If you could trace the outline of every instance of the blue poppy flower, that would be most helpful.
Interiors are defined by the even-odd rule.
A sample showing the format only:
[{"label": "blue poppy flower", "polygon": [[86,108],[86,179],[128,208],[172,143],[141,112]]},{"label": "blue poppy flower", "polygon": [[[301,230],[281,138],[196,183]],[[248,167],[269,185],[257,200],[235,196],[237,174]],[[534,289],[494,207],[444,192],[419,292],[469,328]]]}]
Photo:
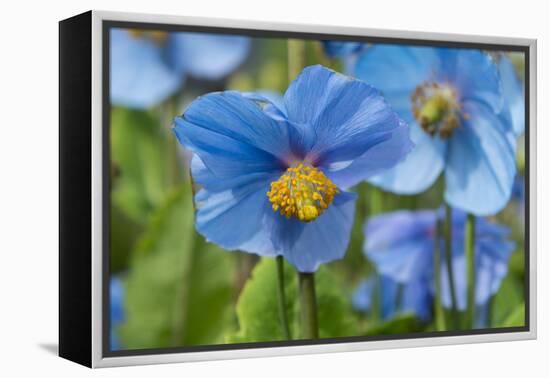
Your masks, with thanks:
[{"label": "blue poppy flower", "polygon": [[[412,284],[416,285],[417,290],[433,295],[434,250],[436,233],[436,220],[442,217],[440,212],[433,210],[420,210],[418,211],[398,211],[377,216],[370,219],[365,228],[366,241],[364,248],[365,256],[374,263],[380,275],[389,277],[398,283],[407,286]],[[478,216],[475,231],[475,304],[480,308],[486,305],[490,297],[497,292],[503,279],[507,273],[509,259],[515,244],[508,239],[509,230],[505,227],[491,222]],[[454,281],[458,310],[466,310],[467,285],[464,249],[464,233],[466,216],[465,212],[454,209],[452,221],[452,244]],[[442,261],[441,274],[442,304],[447,308],[451,307],[451,298],[446,266]],[[439,240],[443,251],[443,239]],[[415,308],[416,313],[424,314]]]},{"label": "blue poppy flower", "polygon": [[124,301],[124,288],[123,283],[120,277],[115,276],[110,279],[110,344],[111,350],[116,350],[120,349],[120,343],[116,332],[116,328],[123,323],[125,318]]},{"label": "blue poppy flower", "polygon": [[186,77],[190,75],[198,79],[219,80],[238,67],[245,60],[250,48],[250,39],[246,37],[197,33],[178,32],[170,33],[155,31],[135,31],[123,29],[112,29],[110,36],[110,94],[112,104],[141,109],[151,107],[161,102],[177,91],[184,84]]},{"label": "blue poppy flower", "polygon": [[383,320],[388,320],[400,313],[405,313],[409,312],[414,314],[424,321],[428,321],[431,317],[431,309],[432,297],[427,280],[418,279],[405,284],[401,284],[389,276],[384,275],[370,277],[366,280],[362,281],[353,294],[352,303],[355,309],[364,312],[373,311],[373,299],[377,292],[380,300],[380,314]]},{"label": "blue poppy flower", "polygon": [[369,49],[358,58],[353,71],[356,76],[379,88],[398,113],[411,127],[411,138],[417,146],[406,159],[394,169],[369,180],[374,184],[386,190],[401,194],[416,194],[424,191],[432,185],[443,171],[445,176],[445,201],[451,205],[477,215],[491,215],[502,209],[509,199],[516,170],[515,161],[515,140],[511,123],[503,109],[506,105],[503,99],[501,82],[496,65],[488,55],[476,50],[421,47],[404,47],[389,45],[377,45]]},{"label": "blue poppy flower", "polygon": [[346,58],[352,55],[361,51],[364,45],[364,44],[357,42],[341,41],[323,40],[322,45],[326,55],[331,58]]},{"label": "blue poppy flower", "polygon": [[197,210],[196,229],[209,240],[228,250],[239,250],[264,256],[282,255],[301,272],[313,272],[323,263],[342,258],[348,244],[354,212],[355,194],[344,191],[349,187],[394,165],[412,149],[408,134],[408,128],[375,89],[363,82],[337,73],[318,65],[305,68],[284,94],[284,110],[278,108],[263,97],[255,98],[233,91],[213,93],[197,98],[180,117],[176,117],[174,130],[181,144],[193,151],[192,174],[194,181],[202,187],[196,195]]}]

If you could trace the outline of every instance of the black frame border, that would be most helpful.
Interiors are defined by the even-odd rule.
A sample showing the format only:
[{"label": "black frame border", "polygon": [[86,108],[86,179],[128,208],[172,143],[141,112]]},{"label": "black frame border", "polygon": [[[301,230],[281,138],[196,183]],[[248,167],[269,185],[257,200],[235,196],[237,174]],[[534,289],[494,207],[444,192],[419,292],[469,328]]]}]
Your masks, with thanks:
[{"label": "black frame border", "polygon": [[[102,168],[103,178],[102,199],[102,224],[103,228],[102,253],[102,357],[118,357],[231,350],[238,350],[346,343],[446,337],[526,332],[530,331],[530,197],[530,46],[497,43],[459,42],[430,39],[378,37],[271,30],[204,26],[109,20],[103,20],[101,29],[102,47]],[[294,38],[309,40],[332,40],[437,47],[469,48],[493,51],[520,52],[524,54],[525,64],[525,130],[524,134],[525,152],[525,214],[524,247],[525,254],[524,263],[525,280],[524,284],[525,314],[525,325],[518,327],[489,328],[455,331],[435,331],[393,335],[363,336],[355,336],[331,338],[242,343],[234,344],[221,344],[111,351],[109,343],[110,320],[109,313],[110,297],[109,293],[110,263],[109,247],[110,243],[110,210],[111,204],[109,171],[110,161],[110,119],[111,107],[109,90],[110,86],[110,30],[114,28],[132,28],[146,30],[160,30],[170,32],[196,32],[239,35],[260,38]]]}]

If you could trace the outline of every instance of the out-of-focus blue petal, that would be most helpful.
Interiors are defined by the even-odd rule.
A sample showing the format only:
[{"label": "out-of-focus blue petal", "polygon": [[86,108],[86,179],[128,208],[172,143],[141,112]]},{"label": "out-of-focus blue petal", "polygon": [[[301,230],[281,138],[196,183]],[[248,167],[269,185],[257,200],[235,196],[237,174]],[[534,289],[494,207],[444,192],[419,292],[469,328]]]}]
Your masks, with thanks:
[{"label": "out-of-focus blue petal", "polygon": [[342,192],[335,197],[333,202],[323,214],[313,221],[308,223],[301,222],[294,218],[288,219],[279,214],[272,211],[266,219],[265,227],[272,231],[272,242],[277,251],[277,255],[282,255],[301,272],[315,272],[321,264],[340,259],[344,256],[348,245],[354,216],[356,195],[354,193]]},{"label": "out-of-focus blue petal", "polygon": [[[384,96],[397,101],[388,100],[398,110],[410,107],[410,94],[421,83],[433,77],[434,69],[439,63],[439,57],[436,49],[429,47],[404,47],[393,45],[375,45],[362,54],[356,63],[354,73],[356,77],[381,90]],[[404,114],[399,114],[404,118]]]},{"label": "out-of-focus blue petal", "polygon": [[430,274],[432,267],[433,239],[436,217],[435,212],[427,210],[417,212],[401,211],[380,215],[370,219],[365,228],[366,239],[364,249],[366,255],[376,266],[379,273],[386,275],[401,283],[405,283],[425,277]]},{"label": "out-of-focus blue petal", "polygon": [[139,109],[148,108],[159,103],[175,92],[182,84],[184,76],[171,70],[163,61],[162,48],[151,40],[131,36],[126,30],[112,29],[110,33],[110,97],[113,104]]},{"label": "out-of-focus blue petal", "polygon": [[434,138],[425,133],[415,122],[410,123],[410,137],[415,146],[402,162],[398,163],[394,168],[390,169],[379,175],[369,178],[369,182],[386,190],[398,194],[414,194],[422,192],[429,188],[436,180],[444,169],[447,143],[438,137]]},{"label": "out-of-focus blue petal", "polygon": [[359,42],[335,41],[326,40],[322,42],[324,50],[327,56],[331,58],[345,58],[353,54],[359,52],[363,48],[363,44]]},{"label": "out-of-focus blue petal", "polygon": [[[475,280],[476,284],[475,299],[476,306],[485,306],[492,295],[496,294],[508,270],[508,264],[509,258],[514,248],[514,244],[507,239],[508,229],[502,226],[489,222],[482,218],[477,218],[475,234]],[[461,311],[466,309],[467,303],[467,287],[466,264],[464,252],[464,225],[460,226],[453,224],[453,266],[454,280],[458,307]],[[451,307],[451,300],[448,277],[446,268],[443,264],[441,268],[442,286],[442,302],[445,307]]]},{"label": "out-of-focus blue petal", "polygon": [[441,66],[437,73],[437,80],[443,82],[449,82],[457,89],[461,102],[473,101],[483,103],[491,109],[494,113],[499,113],[503,106],[502,95],[502,90],[496,66],[489,55],[478,50],[456,49],[447,49],[443,48],[437,50],[441,57],[440,62]]},{"label": "out-of-focus blue petal", "polygon": [[200,97],[192,103],[183,115],[175,119],[175,133],[182,144],[199,155],[204,164],[217,176],[221,179],[231,178],[238,175],[253,173],[278,171],[282,169],[285,161],[292,159],[293,155],[291,148],[289,126],[285,123],[271,118],[253,101],[248,99],[236,92],[223,92],[210,94]]},{"label": "out-of-focus blue petal", "polygon": [[411,312],[423,320],[429,320],[431,313],[431,309],[432,297],[430,292],[429,281],[425,279],[416,280],[406,284],[400,284],[388,276],[382,275],[375,277],[371,277],[361,283],[353,294],[352,303],[355,309],[363,312],[372,311],[372,304],[375,294],[380,299],[381,315],[382,319],[387,320],[391,318],[399,312]]},{"label": "out-of-focus blue petal", "polygon": [[445,200],[454,207],[460,208],[476,215],[491,215],[501,210],[506,204],[510,197],[516,171],[514,151],[506,134],[503,130],[505,126],[501,125],[501,119],[485,106],[474,102],[466,102],[464,106],[464,110],[468,116],[463,122],[463,126],[455,130],[448,147],[448,161],[445,173],[446,183]]},{"label": "out-of-focus blue petal", "polygon": [[373,298],[375,285],[375,281],[374,276],[366,280],[363,280],[355,290],[353,294],[352,300],[352,304],[355,309],[359,311],[366,312],[370,310],[372,305]]},{"label": "out-of-focus blue petal", "polygon": [[505,106],[508,110],[511,117],[513,130],[516,137],[520,136],[524,132],[525,122],[525,107],[523,83],[518,79],[514,66],[508,57],[504,56],[499,59],[498,68],[501,80]]},{"label": "out-of-focus blue petal", "polygon": [[[317,139],[306,159],[322,167],[328,172],[333,172],[346,168],[370,149],[379,144],[390,140],[396,135],[404,137],[399,131],[404,125],[396,114],[375,89],[365,83],[317,65],[305,68],[300,75],[290,86],[285,94],[284,101],[289,120],[295,124],[308,126],[313,129]],[[410,142],[405,149],[401,144],[393,150],[395,162],[399,161],[410,149]],[[386,147],[393,146],[390,142]]]},{"label": "out-of-focus blue petal", "polygon": [[169,59],[174,69],[181,72],[185,71],[194,77],[200,79],[217,80],[226,76],[242,64],[248,55],[251,43],[249,37],[210,34],[200,33],[178,32],[179,33],[172,33],[169,40]]},{"label": "out-of-focus blue petal", "polygon": [[110,350],[116,350],[120,349],[120,344],[116,329],[125,319],[124,298],[124,288],[122,280],[119,276],[113,276],[110,280],[109,290],[110,292],[110,337]]}]

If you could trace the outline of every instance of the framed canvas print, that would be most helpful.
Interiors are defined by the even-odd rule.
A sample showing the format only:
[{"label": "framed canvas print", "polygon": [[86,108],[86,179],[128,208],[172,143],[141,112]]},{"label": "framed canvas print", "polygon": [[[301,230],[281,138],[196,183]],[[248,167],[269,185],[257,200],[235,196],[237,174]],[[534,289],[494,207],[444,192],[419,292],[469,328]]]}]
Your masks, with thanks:
[{"label": "framed canvas print", "polygon": [[60,22],[60,356],[88,366],[97,367],[340,351],[529,339],[536,337],[535,190],[536,40],[240,21],[91,11]]}]

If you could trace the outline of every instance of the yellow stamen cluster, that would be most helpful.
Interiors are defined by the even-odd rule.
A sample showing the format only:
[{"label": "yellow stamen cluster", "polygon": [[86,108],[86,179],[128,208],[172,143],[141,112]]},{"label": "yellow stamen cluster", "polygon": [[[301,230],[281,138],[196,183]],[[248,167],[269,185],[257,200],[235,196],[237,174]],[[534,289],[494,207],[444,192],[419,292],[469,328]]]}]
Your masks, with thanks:
[{"label": "yellow stamen cluster", "polygon": [[439,84],[435,82],[428,81],[417,86],[411,96],[412,108],[414,116],[421,127],[429,134],[433,136],[437,134],[444,139],[449,138],[452,134],[454,129],[459,127],[461,110],[456,90],[452,86]]},{"label": "yellow stamen cluster", "polygon": [[304,222],[309,222],[314,220],[320,216],[329,206],[338,192],[336,185],[326,177],[324,173],[316,168],[306,165],[301,164],[288,168],[285,172],[278,180],[271,183],[271,190],[266,193],[272,205],[273,210],[288,218],[294,217]]}]

